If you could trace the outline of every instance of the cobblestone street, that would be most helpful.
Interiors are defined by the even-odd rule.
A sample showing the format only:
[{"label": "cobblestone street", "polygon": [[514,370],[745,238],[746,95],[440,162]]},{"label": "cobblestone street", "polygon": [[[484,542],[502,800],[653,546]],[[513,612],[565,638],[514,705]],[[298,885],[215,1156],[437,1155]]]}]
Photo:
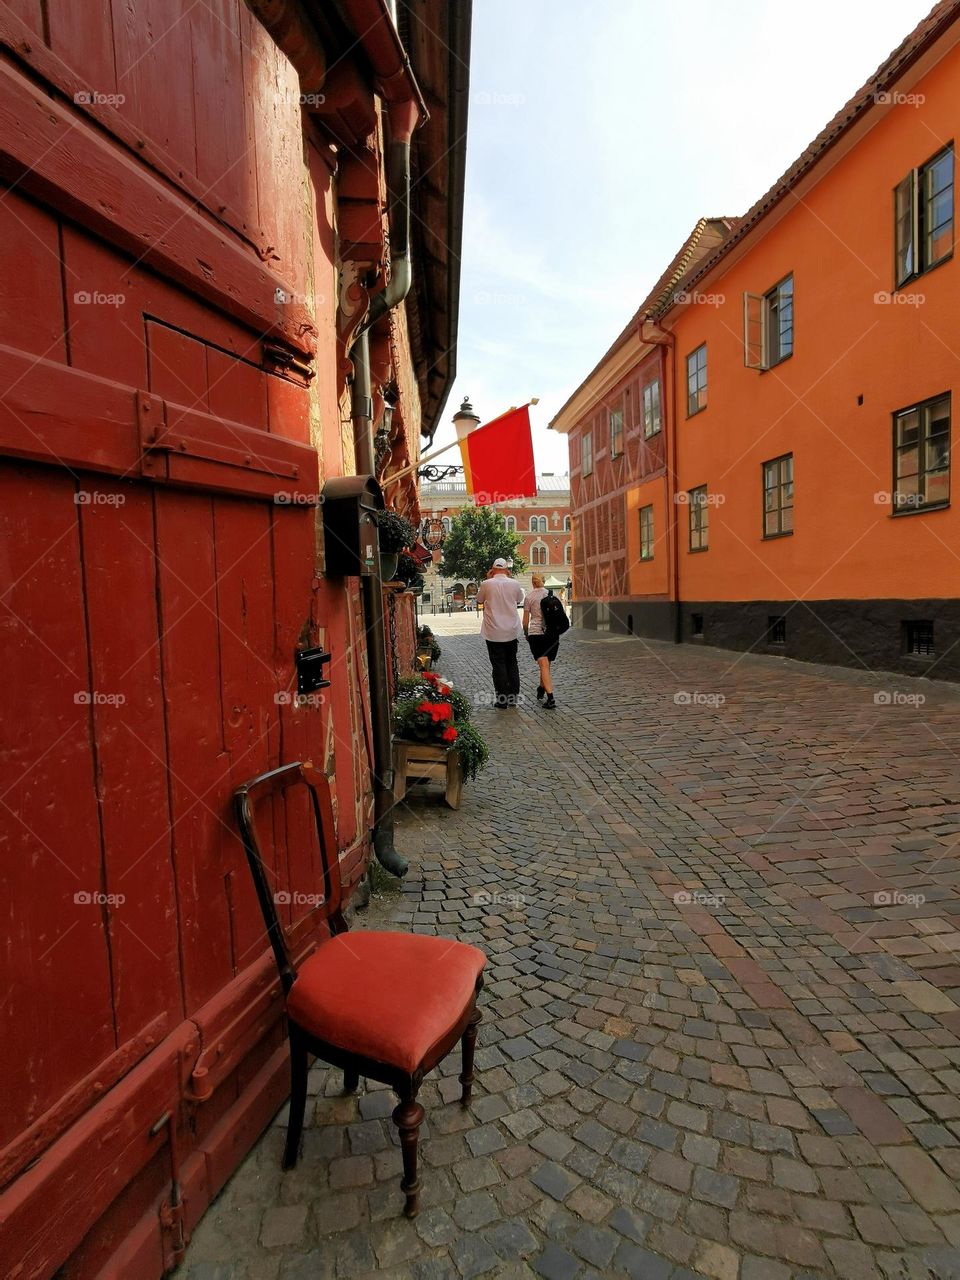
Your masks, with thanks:
[{"label": "cobblestone street", "polygon": [[[412,866],[400,891],[386,889],[354,926],[446,933],[481,946],[489,957],[472,1109],[458,1107],[458,1053],[423,1087],[422,1213],[404,1220],[392,1095],[379,1087],[343,1098],[340,1075],[315,1067],[303,1156],[295,1172],[281,1174],[282,1112],[198,1227],[180,1274],[192,1280],[321,1280],[325,1277],[640,1277],[644,1280],[785,1280],[837,1275],[849,1280],[946,1280],[960,1275],[960,859],[960,702],[956,686],[580,632],[565,638],[556,672],[558,711],[548,714],[534,702],[535,664],[521,651],[526,706],[508,714],[479,706],[473,717],[491,745],[491,762],[452,813],[431,789],[414,788],[398,821],[398,845]],[[489,670],[474,615],[429,620],[444,650],[437,669],[480,703],[490,693]]]}]

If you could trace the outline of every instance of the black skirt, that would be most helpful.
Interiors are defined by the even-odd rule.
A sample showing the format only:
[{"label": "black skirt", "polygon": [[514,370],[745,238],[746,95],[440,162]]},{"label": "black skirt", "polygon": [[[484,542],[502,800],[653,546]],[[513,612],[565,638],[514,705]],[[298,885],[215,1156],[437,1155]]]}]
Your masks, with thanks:
[{"label": "black skirt", "polygon": [[538,660],[543,657],[547,657],[551,661],[557,661],[559,646],[559,637],[542,633],[538,634],[529,634],[527,638],[530,649],[534,659]]}]

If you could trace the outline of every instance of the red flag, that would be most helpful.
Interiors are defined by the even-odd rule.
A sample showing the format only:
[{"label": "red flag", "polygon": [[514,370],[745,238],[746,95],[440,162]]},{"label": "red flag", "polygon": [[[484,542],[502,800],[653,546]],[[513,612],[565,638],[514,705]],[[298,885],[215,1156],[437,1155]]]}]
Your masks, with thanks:
[{"label": "red flag", "polygon": [[477,505],[492,505],[523,497],[536,497],[537,491],[530,419],[528,405],[511,411],[472,431],[460,441],[467,491],[474,498]]}]

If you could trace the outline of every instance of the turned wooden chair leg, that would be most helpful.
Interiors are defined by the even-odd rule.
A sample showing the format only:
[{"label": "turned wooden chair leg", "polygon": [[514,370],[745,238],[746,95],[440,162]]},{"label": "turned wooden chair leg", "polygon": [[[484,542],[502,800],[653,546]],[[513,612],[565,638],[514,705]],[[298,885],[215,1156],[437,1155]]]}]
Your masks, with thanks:
[{"label": "turned wooden chair leg", "polygon": [[357,1091],[359,1084],[359,1072],[355,1070],[345,1068],[343,1074],[343,1090],[344,1094],[352,1094]]},{"label": "turned wooden chair leg", "polygon": [[306,1104],[308,1077],[308,1053],[306,1043],[291,1024],[289,1036],[291,1074],[291,1088],[288,1125],[282,1167],[289,1170],[295,1167],[298,1159]]},{"label": "turned wooden chair leg", "polygon": [[464,1032],[461,1043],[462,1047],[462,1069],[459,1079],[462,1085],[461,1105],[465,1107],[470,1104],[472,1096],[472,1088],[474,1080],[474,1058],[478,1027],[482,1017],[482,1012],[475,1008],[471,1019]]},{"label": "turned wooden chair leg", "polygon": [[418,1215],[420,1184],[418,1173],[418,1152],[419,1130],[425,1114],[424,1109],[412,1096],[399,1104],[393,1113],[393,1119],[399,1131],[402,1153],[404,1174],[400,1185],[406,1197],[404,1212],[409,1219]]}]

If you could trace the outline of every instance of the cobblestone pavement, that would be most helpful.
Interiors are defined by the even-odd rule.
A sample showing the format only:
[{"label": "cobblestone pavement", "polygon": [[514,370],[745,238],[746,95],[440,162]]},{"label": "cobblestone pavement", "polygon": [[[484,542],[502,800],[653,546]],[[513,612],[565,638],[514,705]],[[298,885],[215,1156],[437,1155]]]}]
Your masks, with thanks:
[{"label": "cobblestone pavement", "polygon": [[[846,1280],[941,1280],[960,1275],[960,926],[956,840],[960,824],[960,693],[955,686],[584,633],[566,638],[557,670],[558,712],[545,712],[532,700],[536,669],[523,654],[527,706],[516,712],[476,711],[493,753],[456,814],[418,788],[397,829],[412,870],[400,893],[376,899],[360,925],[445,933],[480,944],[489,956],[475,1100],[469,1113],[456,1104],[458,1055],[424,1085],[423,1210],[413,1223],[401,1217],[400,1165],[387,1090],[335,1097],[340,1080],[314,1068],[315,1109],[298,1170],[281,1175],[282,1113],[198,1227],[183,1270],[190,1280],[350,1277],[614,1277],[782,1280],[841,1275]],[[487,660],[475,635],[476,619],[435,620],[444,653],[438,667],[472,695],[489,691]]]}]

